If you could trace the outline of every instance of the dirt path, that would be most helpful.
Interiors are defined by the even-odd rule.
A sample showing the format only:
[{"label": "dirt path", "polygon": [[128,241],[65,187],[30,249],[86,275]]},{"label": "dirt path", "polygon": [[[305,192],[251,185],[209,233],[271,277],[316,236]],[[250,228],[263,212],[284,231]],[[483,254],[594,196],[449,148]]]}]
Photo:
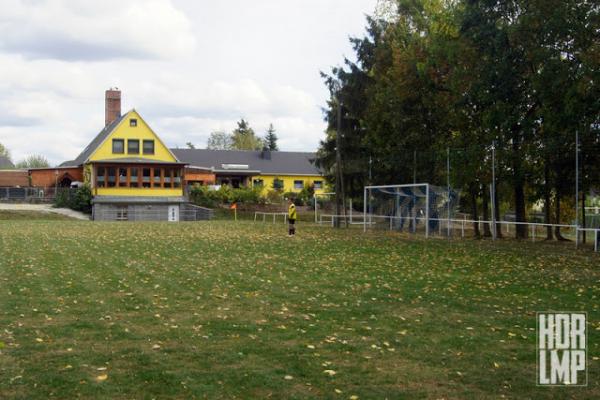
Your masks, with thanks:
[{"label": "dirt path", "polygon": [[54,208],[50,205],[46,204],[3,203],[2,203],[0,203],[0,210],[23,211],[29,211],[48,212],[52,213],[61,214],[73,218],[83,220],[90,220],[89,215],[80,212],[65,208]]}]

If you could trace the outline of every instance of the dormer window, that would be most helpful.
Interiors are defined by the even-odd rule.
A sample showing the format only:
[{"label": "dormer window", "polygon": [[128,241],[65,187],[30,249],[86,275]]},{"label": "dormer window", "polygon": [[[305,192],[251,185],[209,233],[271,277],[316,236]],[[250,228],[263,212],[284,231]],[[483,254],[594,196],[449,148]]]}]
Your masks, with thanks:
[{"label": "dormer window", "polygon": [[124,139],[113,139],[112,142],[112,150],[113,154],[124,154]]},{"label": "dormer window", "polygon": [[137,119],[132,118],[132,119],[129,120],[130,126],[131,127],[137,127]]},{"label": "dormer window", "polygon": [[154,155],[155,153],[155,149],[154,140],[143,140],[143,154],[146,155]]},{"label": "dormer window", "polygon": [[128,139],[128,154],[139,154],[140,150],[140,144],[138,139]]}]

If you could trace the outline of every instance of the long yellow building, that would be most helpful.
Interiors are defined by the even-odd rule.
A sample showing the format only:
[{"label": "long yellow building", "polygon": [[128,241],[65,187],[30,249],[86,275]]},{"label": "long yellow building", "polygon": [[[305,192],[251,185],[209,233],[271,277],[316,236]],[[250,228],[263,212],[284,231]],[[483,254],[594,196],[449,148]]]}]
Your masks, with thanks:
[{"label": "long yellow building", "polygon": [[[135,109],[121,115],[121,92],[115,88],[105,92],[105,126],[75,160],[65,162],[54,171],[58,182],[59,169],[82,177],[92,190],[93,218],[97,220],[162,220],[177,221],[181,219],[196,218],[200,211],[190,204],[186,194],[188,185],[203,184],[261,187],[263,195],[272,190],[283,192],[298,192],[311,185],[317,193],[325,192],[326,181],[313,162],[315,153],[268,151],[228,151],[197,149],[169,149]],[[68,179],[60,175],[61,182]]]},{"label": "long yellow building", "polygon": [[[187,169],[201,168],[214,174],[214,184],[218,185],[227,184],[233,187],[246,186],[263,188],[262,194],[266,194],[270,190],[276,190],[284,192],[299,192],[306,186],[313,186],[316,193],[324,192],[326,183],[324,178],[312,161],[315,157],[315,153],[299,152],[270,151],[208,150],[204,149],[171,149],[177,158],[188,165]],[[194,180],[186,180],[190,183],[194,183]]]}]

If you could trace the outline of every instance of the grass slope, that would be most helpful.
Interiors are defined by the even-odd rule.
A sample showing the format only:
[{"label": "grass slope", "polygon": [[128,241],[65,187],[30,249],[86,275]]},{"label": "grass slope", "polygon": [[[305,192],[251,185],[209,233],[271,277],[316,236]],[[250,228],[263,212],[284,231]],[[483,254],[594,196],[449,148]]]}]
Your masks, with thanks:
[{"label": "grass slope", "polygon": [[[0,398],[33,399],[62,398],[269,398],[394,399],[444,398],[469,399],[494,398],[600,398],[598,350],[600,331],[598,255],[539,243],[460,241],[406,239],[396,234],[354,232],[300,226],[298,238],[286,238],[284,225],[218,221],[204,223],[12,222],[0,224]],[[547,310],[585,310],[589,319],[589,388],[563,389],[535,387],[535,312]]]},{"label": "grass slope", "polygon": [[72,220],[74,219],[64,215],[50,212],[33,211],[15,210],[0,210],[0,220],[19,220],[23,221],[40,220]]}]

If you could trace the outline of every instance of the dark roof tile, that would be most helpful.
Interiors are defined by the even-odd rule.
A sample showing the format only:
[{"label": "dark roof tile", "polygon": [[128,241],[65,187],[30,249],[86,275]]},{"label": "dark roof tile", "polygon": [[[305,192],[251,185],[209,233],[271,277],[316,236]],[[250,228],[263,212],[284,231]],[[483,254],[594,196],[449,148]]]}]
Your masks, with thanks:
[{"label": "dark roof tile", "polygon": [[322,175],[312,161],[315,157],[315,153],[303,152],[272,151],[270,159],[262,157],[262,151],[220,150],[196,149],[170,149],[180,161],[196,167],[212,168],[216,170],[223,170],[223,164],[235,164],[248,165],[248,170],[260,171],[263,175]]}]

